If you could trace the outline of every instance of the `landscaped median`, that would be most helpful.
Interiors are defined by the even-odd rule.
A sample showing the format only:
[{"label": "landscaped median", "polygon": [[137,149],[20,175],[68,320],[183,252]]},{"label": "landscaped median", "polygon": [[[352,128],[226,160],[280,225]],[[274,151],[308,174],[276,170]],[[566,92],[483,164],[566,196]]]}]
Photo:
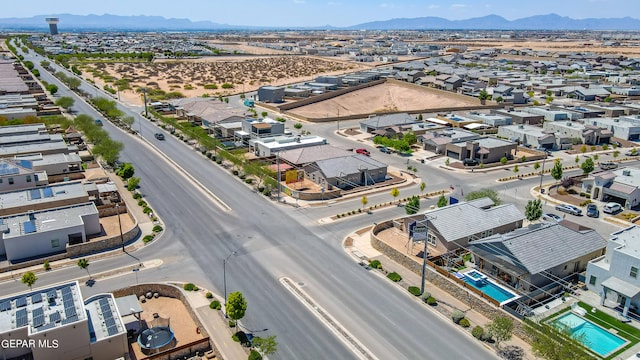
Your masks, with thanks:
[{"label": "landscaped median", "polygon": [[[409,205],[415,207],[415,199],[429,199],[430,197],[442,195],[449,193],[449,190],[440,190],[419,195],[416,195],[398,200],[391,201],[377,204],[365,207],[366,203],[367,205],[366,196],[362,197],[363,208],[360,208],[335,215],[330,217],[331,220],[336,220],[354,215],[363,214],[367,214],[371,211],[388,207],[393,206],[405,206]],[[394,198],[398,196],[399,192],[394,196]],[[391,195],[394,195],[393,189]],[[419,205],[417,207],[419,210]]]}]

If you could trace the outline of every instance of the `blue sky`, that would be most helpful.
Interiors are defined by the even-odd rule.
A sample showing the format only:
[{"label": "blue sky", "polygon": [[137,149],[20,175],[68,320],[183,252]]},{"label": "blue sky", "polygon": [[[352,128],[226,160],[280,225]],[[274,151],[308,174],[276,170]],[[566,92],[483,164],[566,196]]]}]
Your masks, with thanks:
[{"label": "blue sky", "polygon": [[350,0],[151,0],[31,0],[27,1],[3,0],[3,7],[0,17],[29,17],[37,15],[68,13],[82,15],[90,14],[141,15],[157,15],[166,17],[183,18],[194,20],[207,20],[218,23],[237,25],[276,26],[317,26],[321,25],[346,26],[372,21],[404,17],[436,16],[451,19],[464,19],[492,14],[500,15],[509,20],[535,15],[553,13],[578,19],[593,17],[640,17],[640,0],[536,0],[532,1],[504,0]]}]

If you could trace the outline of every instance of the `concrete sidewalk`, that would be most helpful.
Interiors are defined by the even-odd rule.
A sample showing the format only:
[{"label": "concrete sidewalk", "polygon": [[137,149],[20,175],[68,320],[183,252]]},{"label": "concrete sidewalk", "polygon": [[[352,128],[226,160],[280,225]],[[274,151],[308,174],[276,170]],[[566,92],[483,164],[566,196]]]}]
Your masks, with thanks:
[{"label": "concrete sidewalk", "polygon": [[[228,360],[242,360],[248,358],[248,353],[239,342],[235,342],[232,338],[233,332],[229,327],[220,310],[214,310],[209,308],[210,300],[203,295],[209,290],[203,290],[194,292],[182,291],[198,318],[203,325],[210,338],[223,359]],[[222,303],[219,296],[214,296]]]},{"label": "concrete sidewalk", "polygon": [[[389,258],[372,247],[370,239],[370,231],[359,231],[350,234],[347,239],[353,240],[345,243],[345,250],[358,260],[363,261],[367,259],[376,259],[381,262],[385,270],[392,272],[396,272],[402,276],[403,282],[417,286],[419,286],[421,280],[421,276],[412,272]],[[438,306],[443,306],[449,308],[450,312],[457,309],[466,313],[466,318],[470,320],[471,325],[470,329],[477,325],[485,327],[491,320],[480,313],[472,309],[463,302],[426,280],[425,285],[425,292],[428,292],[438,300]],[[532,352],[531,345],[514,335],[511,340],[502,343],[501,346],[512,345],[522,348],[525,352],[525,359],[537,359]],[[434,312],[440,316],[446,321],[452,321],[451,318],[438,311]],[[471,335],[470,331],[466,331],[460,326],[460,330],[470,337],[470,340],[477,341]],[[434,311],[434,310],[425,304],[425,311]],[[408,296],[412,296],[403,287],[401,290],[407,293]],[[382,277],[383,273],[376,273]],[[483,345],[488,346],[484,342]]]}]

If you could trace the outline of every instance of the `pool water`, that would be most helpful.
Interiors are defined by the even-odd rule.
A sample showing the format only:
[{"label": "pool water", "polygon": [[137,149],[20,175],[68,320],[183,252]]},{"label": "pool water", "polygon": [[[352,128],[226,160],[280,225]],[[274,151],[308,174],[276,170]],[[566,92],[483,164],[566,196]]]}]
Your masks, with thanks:
[{"label": "pool water", "polygon": [[553,321],[554,326],[558,328],[565,327],[569,329],[574,336],[579,336],[583,337],[583,343],[585,346],[603,357],[611,353],[618,348],[627,342],[623,339],[616,335],[611,333],[590,321],[583,318],[573,313],[569,313],[560,317]]},{"label": "pool water", "polygon": [[481,291],[487,295],[500,303],[502,303],[515,297],[517,295],[502,288],[488,279],[481,284],[476,284],[465,276],[464,281],[473,287]]}]

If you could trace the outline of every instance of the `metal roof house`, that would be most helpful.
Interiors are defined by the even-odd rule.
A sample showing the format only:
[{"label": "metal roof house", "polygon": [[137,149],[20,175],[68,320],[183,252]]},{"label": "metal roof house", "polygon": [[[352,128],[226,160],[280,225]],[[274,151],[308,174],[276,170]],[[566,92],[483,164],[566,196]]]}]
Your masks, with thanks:
[{"label": "metal roof house", "polygon": [[538,223],[506,233],[477,240],[471,241],[468,248],[473,255],[475,263],[482,271],[491,275],[514,288],[524,292],[535,293],[541,288],[545,288],[548,292],[557,287],[559,291],[564,291],[564,287],[571,278],[584,271],[589,261],[602,255],[607,242],[594,230],[564,220],[559,223],[550,223],[546,222]]},{"label": "metal roof house", "polygon": [[409,126],[413,124],[418,123],[419,121],[407,113],[400,113],[398,114],[377,115],[371,116],[365,120],[360,123],[360,130],[365,133],[370,133],[376,130],[384,129],[389,127],[404,126]]},{"label": "metal roof house", "polygon": [[83,302],[79,284],[75,281],[7,296],[0,297],[0,337],[4,340],[14,341],[14,344],[23,343],[28,346],[3,346],[3,354],[6,359],[28,358],[36,360],[62,359],[79,360],[90,358],[97,360],[113,359],[125,356],[128,351],[127,332],[111,294],[103,294],[97,295]]},{"label": "metal roof house", "polygon": [[336,187],[342,189],[348,189],[360,186],[369,186],[386,180],[387,172],[387,164],[382,163],[367,156],[358,154],[350,154],[350,155],[318,160],[304,166],[305,177],[322,186],[327,188]]}]

